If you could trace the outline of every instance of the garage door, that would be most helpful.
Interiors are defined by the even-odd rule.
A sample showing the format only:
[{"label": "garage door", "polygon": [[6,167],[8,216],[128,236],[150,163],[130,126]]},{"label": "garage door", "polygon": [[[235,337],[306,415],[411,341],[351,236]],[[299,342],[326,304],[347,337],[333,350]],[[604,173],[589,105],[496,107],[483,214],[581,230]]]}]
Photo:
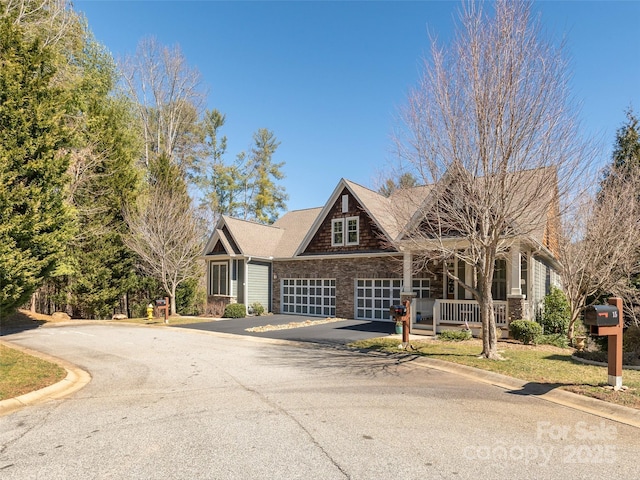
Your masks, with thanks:
[{"label": "garage door", "polygon": [[283,313],[296,314],[303,314],[317,316],[335,317],[336,291],[335,286],[336,282],[335,279],[282,279],[281,288],[282,295],[281,304]]},{"label": "garage door", "polygon": [[356,293],[355,298],[356,304],[355,319],[378,320],[390,320],[390,315],[389,310],[391,305],[400,303],[400,295],[402,287],[402,279],[357,279],[355,282]]}]

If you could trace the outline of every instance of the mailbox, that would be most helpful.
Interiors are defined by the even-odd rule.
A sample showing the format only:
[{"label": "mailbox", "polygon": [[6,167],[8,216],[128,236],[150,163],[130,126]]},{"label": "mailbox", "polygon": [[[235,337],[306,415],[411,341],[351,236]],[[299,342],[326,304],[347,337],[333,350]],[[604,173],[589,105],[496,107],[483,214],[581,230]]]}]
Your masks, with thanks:
[{"label": "mailbox", "polygon": [[394,305],[390,307],[390,312],[391,316],[395,318],[402,317],[406,315],[406,307],[403,305]]},{"label": "mailbox", "polygon": [[620,320],[619,316],[618,307],[611,305],[595,305],[587,308],[585,312],[584,323],[586,325],[600,327],[615,326],[619,325]]},{"label": "mailbox", "polygon": [[159,314],[162,313],[164,317],[165,323],[168,323],[169,309],[170,305],[169,298],[167,297],[162,298],[164,299],[156,299],[155,302],[156,308]]}]

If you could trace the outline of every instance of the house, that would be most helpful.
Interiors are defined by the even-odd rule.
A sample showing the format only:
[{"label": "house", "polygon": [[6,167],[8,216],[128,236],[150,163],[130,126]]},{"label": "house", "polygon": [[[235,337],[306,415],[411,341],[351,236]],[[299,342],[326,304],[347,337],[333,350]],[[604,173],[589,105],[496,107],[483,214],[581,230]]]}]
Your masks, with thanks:
[{"label": "house", "polygon": [[[423,186],[388,197],[342,178],[323,207],[289,212],[269,226],[222,216],[205,248],[208,314],[219,315],[229,302],[245,303],[249,308],[256,302],[272,313],[392,321],[388,308],[406,298],[411,300],[412,332],[434,333],[448,326],[467,324],[471,327],[480,327],[479,306],[467,291],[446,275],[446,269],[469,282],[473,270],[463,262],[452,259],[442,262],[433,262],[416,269],[410,242],[403,239],[405,225],[418,220],[438,186]],[[553,284],[559,284],[550,223],[543,219],[541,229],[513,241],[507,255],[496,259],[493,287],[494,307],[498,326],[506,329],[510,319],[531,318]]]}]

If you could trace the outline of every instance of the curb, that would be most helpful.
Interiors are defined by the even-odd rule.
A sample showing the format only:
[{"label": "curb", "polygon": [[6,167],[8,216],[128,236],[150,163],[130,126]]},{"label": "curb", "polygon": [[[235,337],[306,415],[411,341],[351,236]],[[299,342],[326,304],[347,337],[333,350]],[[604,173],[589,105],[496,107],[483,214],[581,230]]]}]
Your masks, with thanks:
[{"label": "curb", "polygon": [[[504,375],[472,367],[416,355],[411,365],[418,368],[429,368],[461,376],[479,382],[494,385],[516,395],[534,396],[543,400],[631,426],[640,429],[640,410],[615,404],[553,387],[546,386],[535,382],[529,382]],[[240,338],[258,343],[268,343],[303,347],[308,346],[310,342],[295,341],[262,337],[247,336],[227,333],[184,329],[196,334],[202,334],[236,339]],[[389,335],[395,338],[401,338],[400,335]],[[410,340],[416,339],[410,335]],[[389,355],[399,355],[394,353]]]},{"label": "curb", "polygon": [[[571,359],[577,362],[582,363],[588,365],[607,367],[609,363],[605,362],[594,361],[582,358],[575,355],[572,355]],[[623,370],[640,370],[640,366],[634,365],[627,365],[623,364],[622,366]]]},{"label": "curb", "polygon": [[420,357],[413,365],[419,368],[431,368],[462,376],[476,381],[493,385],[506,390],[516,395],[534,396],[547,401],[631,426],[640,429],[640,410],[615,404],[553,387],[546,386],[535,382],[528,382],[503,375],[463,365],[456,364],[437,359]]},{"label": "curb", "polygon": [[58,365],[66,370],[67,374],[64,379],[54,384],[36,391],[30,392],[17,397],[0,401],[0,417],[10,414],[25,407],[63,398],[78,391],[88,384],[91,380],[90,374],[84,370],[62,359],[40,352],[29,349],[1,340],[0,344],[7,347]]}]

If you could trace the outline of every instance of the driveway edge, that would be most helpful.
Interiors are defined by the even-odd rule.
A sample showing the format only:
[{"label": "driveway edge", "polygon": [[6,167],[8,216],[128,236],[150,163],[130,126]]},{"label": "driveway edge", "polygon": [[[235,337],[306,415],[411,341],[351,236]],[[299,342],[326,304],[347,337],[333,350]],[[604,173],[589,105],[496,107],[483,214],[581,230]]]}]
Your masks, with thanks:
[{"label": "driveway edge", "polygon": [[91,381],[91,377],[89,373],[75,365],[65,360],[40,352],[32,350],[0,339],[0,344],[13,349],[38,358],[57,364],[66,370],[67,374],[64,379],[54,384],[36,391],[30,392],[17,397],[0,401],[0,417],[7,415],[28,406],[46,402],[50,400],[55,400],[63,398],[76,392],[85,386]]}]

